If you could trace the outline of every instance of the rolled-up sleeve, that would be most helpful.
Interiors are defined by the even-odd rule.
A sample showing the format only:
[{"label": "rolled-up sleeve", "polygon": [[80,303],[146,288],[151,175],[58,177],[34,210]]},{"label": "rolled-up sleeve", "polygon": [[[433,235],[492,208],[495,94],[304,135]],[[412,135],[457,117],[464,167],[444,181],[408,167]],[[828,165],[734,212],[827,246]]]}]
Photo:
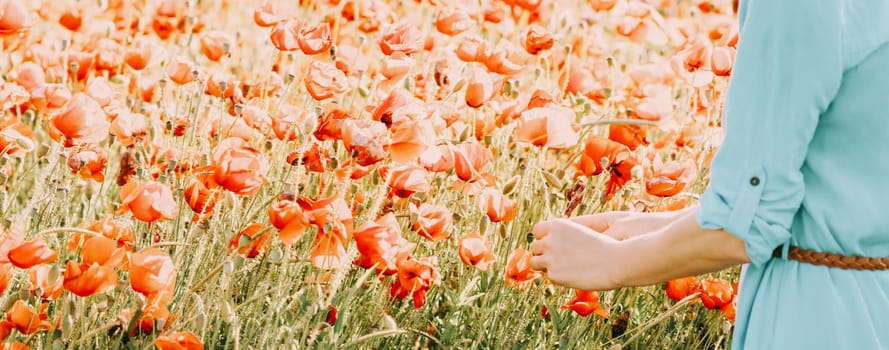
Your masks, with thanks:
[{"label": "rolled-up sleeve", "polygon": [[752,264],[760,264],[769,260],[775,248],[790,239],[790,227],[804,197],[805,187],[801,170],[812,138],[818,125],[819,117],[829,106],[840,87],[843,73],[842,0],[744,0],[739,16],[741,29],[736,61],[727,93],[723,115],[724,139],[711,164],[709,185],[701,197],[696,219],[701,227],[713,229],[722,229],[743,240]]}]

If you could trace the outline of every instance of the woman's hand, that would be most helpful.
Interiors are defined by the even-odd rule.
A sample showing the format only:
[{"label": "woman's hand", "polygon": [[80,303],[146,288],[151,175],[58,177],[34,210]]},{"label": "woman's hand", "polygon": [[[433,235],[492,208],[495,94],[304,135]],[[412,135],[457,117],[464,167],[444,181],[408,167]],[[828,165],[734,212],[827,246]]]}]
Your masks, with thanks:
[{"label": "woman's hand", "polygon": [[570,218],[570,220],[618,240],[624,240],[656,231],[674,221],[679,217],[685,214],[692,212],[697,207],[691,207],[678,211],[644,213],[640,212],[618,211],[607,212],[574,217]]},{"label": "woman's hand", "polygon": [[584,290],[608,290],[620,287],[620,265],[621,257],[620,242],[608,236],[603,235],[571,220],[565,219],[557,219],[538,223],[534,228],[535,241],[531,246],[531,252],[535,255],[531,259],[531,267],[536,270],[543,271],[553,283],[572,288]]}]

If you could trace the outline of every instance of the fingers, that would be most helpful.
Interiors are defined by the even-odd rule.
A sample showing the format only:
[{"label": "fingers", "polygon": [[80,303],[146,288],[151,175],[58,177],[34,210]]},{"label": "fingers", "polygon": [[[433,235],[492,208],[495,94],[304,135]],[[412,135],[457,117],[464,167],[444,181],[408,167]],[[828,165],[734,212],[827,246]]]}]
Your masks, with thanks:
[{"label": "fingers", "polygon": [[553,225],[553,221],[547,220],[549,221],[542,221],[535,225],[532,232],[533,232],[535,239],[541,239],[547,235]]},{"label": "fingers", "polygon": [[540,255],[545,253],[548,248],[548,246],[545,239],[538,239],[531,243],[530,250],[532,254],[533,255]]},{"label": "fingers", "polygon": [[530,265],[533,270],[546,272],[549,266],[549,262],[547,258],[541,254],[537,256],[532,256],[530,260]]},{"label": "fingers", "polygon": [[611,225],[615,221],[624,217],[629,214],[626,212],[613,211],[611,212],[607,212],[574,217],[569,218],[571,221],[587,227],[598,232],[606,231]]}]

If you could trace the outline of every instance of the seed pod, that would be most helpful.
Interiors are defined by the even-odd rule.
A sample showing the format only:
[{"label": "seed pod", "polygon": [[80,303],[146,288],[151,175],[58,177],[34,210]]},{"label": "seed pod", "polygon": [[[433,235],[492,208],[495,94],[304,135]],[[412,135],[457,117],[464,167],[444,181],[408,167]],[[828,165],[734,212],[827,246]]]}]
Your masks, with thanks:
[{"label": "seed pod", "polygon": [[505,196],[506,195],[510,195],[516,188],[518,183],[521,178],[519,175],[515,175],[507,181],[502,190]]}]

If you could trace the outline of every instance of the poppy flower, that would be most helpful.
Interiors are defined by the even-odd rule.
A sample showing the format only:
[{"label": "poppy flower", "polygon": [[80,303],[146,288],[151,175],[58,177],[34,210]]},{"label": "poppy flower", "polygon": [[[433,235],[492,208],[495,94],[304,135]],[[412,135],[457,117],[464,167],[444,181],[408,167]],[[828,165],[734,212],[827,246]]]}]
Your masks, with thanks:
[{"label": "poppy flower", "polygon": [[709,309],[720,308],[731,302],[734,297],[734,289],[731,283],[725,280],[721,279],[708,278],[701,281],[700,288],[701,294],[700,298],[704,306]]},{"label": "poppy flower", "polygon": [[109,132],[115,136],[115,140],[119,141],[123,146],[128,147],[134,145],[137,141],[147,140],[148,131],[146,117],[143,115],[126,111],[119,114],[110,124]]},{"label": "poppy flower", "polygon": [[52,323],[48,322],[48,317],[46,313],[47,304],[42,304],[37,312],[23,300],[16,300],[7,314],[6,320],[20,332],[24,334],[31,334],[39,330],[45,330],[52,329]]},{"label": "poppy flower", "polygon": [[115,70],[124,63],[124,53],[121,44],[114,40],[107,38],[103,38],[98,41],[95,48],[93,50],[95,57],[95,69],[101,71],[113,71]]},{"label": "poppy flower", "polygon": [[36,266],[30,269],[29,276],[29,288],[32,294],[37,296],[45,300],[54,300],[58,298],[63,291],[62,286],[62,279],[57,270],[53,272],[57,267],[45,264]]},{"label": "poppy flower", "polygon": [[499,190],[495,188],[486,188],[479,194],[478,201],[480,210],[484,212],[492,222],[510,221],[515,217],[516,209],[516,204]]},{"label": "poppy flower", "polygon": [[343,143],[348,151],[352,152],[353,156],[357,163],[363,166],[370,166],[386,158],[388,154],[385,152],[384,145],[386,145],[388,131],[383,123],[377,122],[370,120],[359,120],[347,119],[341,125],[341,136]]},{"label": "poppy flower", "polygon": [[423,167],[432,172],[447,172],[455,167],[455,163],[454,152],[451,145],[447,144],[442,144],[435,147],[428,147],[419,157],[419,162]]},{"label": "poppy flower", "polygon": [[455,51],[457,57],[464,62],[482,62],[489,54],[486,42],[476,36],[469,35],[463,38],[461,42],[458,45]]},{"label": "poppy flower", "polygon": [[68,147],[72,146],[76,143],[96,143],[105,139],[109,132],[110,125],[100,104],[90,97],[82,93],[78,93],[72,97],[70,101],[60,110],[52,115],[48,124],[49,133],[52,138],[58,141],[64,140],[64,144]]},{"label": "poppy flower", "polygon": [[0,35],[8,35],[27,30],[33,25],[36,16],[25,7],[25,2],[23,1],[11,0],[13,1],[5,1],[1,4],[2,8],[0,8]]},{"label": "poppy flower", "polygon": [[594,291],[575,290],[576,296],[560,308],[565,309],[569,309],[584,317],[594,313],[604,318],[609,318],[609,312],[601,305],[598,293]]},{"label": "poppy flower", "polygon": [[180,57],[173,57],[166,67],[165,71],[170,80],[177,84],[182,85],[192,82],[195,78],[194,72],[197,72],[197,66],[192,62]]},{"label": "poppy flower", "polygon": [[305,24],[300,27],[296,37],[298,46],[303,53],[307,55],[314,55],[320,53],[327,52],[330,48],[332,44],[329,22],[323,22],[315,25]]},{"label": "poppy flower", "polygon": [[464,181],[474,181],[479,179],[484,168],[491,163],[493,159],[493,155],[490,150],[486,148],[479,143],[475,142],[465,142],[454,147],[454,163],[457,176]]},{"label": "poppy flower", "polygon": [[43,86],[46,82],[46,77],[44,69],[35,62],[27,61],[28,62],[23,62],[17,66],[16,73],[15,83],[29,92],[38,87]]},{"label": "poppy flower", "polygon": [[294,51],[299,49],[299,43],[297,38],[299,34],[302,25],[302,22],[296,19],[289,19],[289,20],[277,22],[271,31],[270,35],[270,39],[275,48],[281,51]]},{"label": "poppy flower", "polygon": [[142,221],[150,223],[158,220],[174,218],[178,211],[178,207],[171,191],[167,185],[154,181],[149,181],[145,182],[130,182],[124,185],[120,190],[121,206],[122,211],[130,210],[136,218]]},{"label": "poppy flower", "polygon": [[4,265],[10,262],[8,255],[9,251],[21,244],[25,236],[23,227],[18,225],[14,225],[4,230],[0,235],[0,265]]},{"label": "poppy flower", "polygon": [[464,235],[460,237],[459,242],[458,254],[462,262],[469,266],[473,266],[483,271],[487,270],[494,264],[496,256],[493,253],[493,243],[488,240],[475,231]]},{"label": "poppy flower", "polygon": [[[106,237],[116,241],[118,247],[123,247],[128,249],[131,249],[135,239],[135,234],[130,221],[116,220],[111,216],[107,216],[101,219],[86,222],[78,226],[99,233]],[[79,243],[81,239],[77,239],[75,245]],[[73,250],[75,248],[68,248]]]},{"label": "poppy flower", "polygon": [[737,298],[733,298],[732,301],[726,304],[719,308],[720,312],[723,314],[727,321],[733,324],[735,323],[736,318]]},{"label": "poppy flower", "polygon": [[686,277],[667,281],[665,293],[671,299],[677,302],[694,293],[700,288],[700,282],[694,277]]},{"label": "poppy flower", "polygon": [[416,192],[424,193],[429,191],[431,187],[427,171],[423,168],[413,164],[404,164],[388,169],[392,172],[388,183],[394,193],[400,197],[405,198]]},{"label": "poppy flower", "polygon": [[527,52],[533,55],[537,54],[541,51],[552,49],[555,40],[551,37],[553,36],[540,27],[535,25],[529,28],[525,35],[523,45]]},{"label": "poppy flower", "polygon": [[415,308],[420,308],[426,303],[426,295],[429,289],[435,285],[440,284],[441,276],[436,267],[437,258],[434,256],[426,258],[418,259],[411,257],[400,260],[397,264],[397,283],[393,284],[391,294],[399,298],[403,298],[410,294],[412,295]]},{"label": "poppy flower", "polygon": [[465,99],[466,104],[471,107],[476,108],[480,107],[486,102],[491,99],[499,92],[502,81],[496,75],[489,73],[477,68],[471,70],[469,79],[466,86]]},{"label": "poppy flower", "polygon": [[179,332],[158,336],[155,340],[154,344],[158,347],[159,350],[203,350],[204,346],[199,337],[190,331],[185,331],[183,332]]},{"label": "poppy flower", "polygon": [[310,257],[314,266],[323,270],[337,269],[345,266],[348,262],[347,258],[348,254],[345,248],[349,238],[345,228],[341,223],[335,222],[334,225],[325,225],[320,228],[316,236]]},{"label": "poppy flower", "polygon": [[276,137],[280,140],[294,141],[297,140],[299,135],[304,134],[310,131],[314,131],[318,124],[318,117],[314,114],[292,107],[284,107],[277,115],[271,118],[271,127]]},{"label": "poppy flower", "polygon": [[547,107],[533,108],[525,111],[521,113],[521,117],[515,127],[514,132],[517,141],[530,143],[536,146],[542,146],[554,149],[563,149],[575,146],[579,140],[579,136],[574,128],[575,113],[570,109],[560,106],[545,106]]},{"label": "poppy flower", "polygon": [[218,187],[211,172],[214,169],[210,167],[195,168],[195,175],[188,181],[183,194],[185,201],[195,214],[194,221],[201,221],[210,216],[221,193],[217,188]]},{"label": "poppy flower", "polygon": [[489,72],[504,75],[514,75],[524,70],[525,58],[509,41],[502,41],[481,60]]},{"label": "poppy flower", "polygon": [[464,9],[458,6],[448,6],[438,10],[435,21],[436,29],[441,33],[449,36],[453,36],[471,29],[475,24],[474,18]]},{"label": "poppy flower", "polygon": [[265,229],[265,225],[258,223],[252,223],[235,235],[228,243],[228,251],[231,252],[237,251],[239,254],[248,258],[254,258],[260,255],[264,250],[269,236]]},{"label": "poppy flower", "polygon": [[281,21],[284,17],[278,7],[276,1],[268,0],[261,5],[255,8],[253,14],[254,23],[261,27],[270,27]]},{"label": "poppy flower", "polygon": [[412,204],[412,211],[417,213],[417,220],[414,224],[414,230],[421,236],[430,241],[437,241],[445,239],[449,237],[454,228],[453,223],[453,215],[450,210],[446,207],[438,205],[423,203],[418,208]]},{"label": "poppy flower", "polygon": [[176,277],[176,270],[171,258],[168,254],[161,250],[156,248],[147,248],[138,252],[132,253],[129,258],[129,272],[130,284],[133,290],[142,294],[150,298],[160,293],[173,288]]},{"label": "poppy flower", "polygon": [[132,42],[125,52],[124,57],[124,61],[128,66],[137,71],[146,68],[152,59],[154,47],[149,40],[143,37],[139,37]]},{"label": "poppy flower", "polygon": [[10,118],[0,122],[0,151],[11,156],[22,156],[22,153],[28,152],[36,148],[33,131],[29,127],[16,118]]},{"label": "poppy flower", "polygon": [[392,274],[396,272],[396,263],[401,259],[409,255],[415,245],[402,238],[400,226],[393,213],[389,213],[363,226],[355,231],[354,236],[357,248],[361,255],[355,263],[364,268],[370,268],[376,266],[376,270],[385,274]]},{"label": "poppy flower", "polygon": [[603,137],[596,135],[590,135],[586,141],[584,149],[576,165],[578,169],[578,173],[587,176],[599,175],[606,168],[610,168],[614,165],[621,162],[629,157],[629,150],[626,146]]},{"label": "poppy flower", "polygon": [[269,163],[264,155],[237,138],[229,138],[220,142],[213,151],[214,181],[227,190],[242,196],[252,196],[258,193],[262,186],[269,181],[266,176],[269,169]]},{"label": "poppy flower", "polygon": [[531,268],[530,261],[532,254],[523,248],[518,248],[510,254],[507,260],[507,265],[505,269],[505,277],[507,285],[512,286],[518,286],[526,282],[536,279],[542,275],[540,272],[536,271]]},{"label": "poppy flower", "polygon": [[215,71],[209,76],[205,92],[210,95],[216,97],[233,98],[235,94],[237,84],[239,83],[233,75],[223,71]]},{"label": "poppy flower", "polygon": [[588,2],[594,10],[599,11],[608,11],[612,9],[617,4],[619,0],[589,0]]},{"label": "poppy flower", "polygon": [[646,137],[646,131],[642,126],[630,124],[611,124],[609,127],[609,133],[608,137],[609,139],[620,143],[627,146],[630,150],[634,150],[641,146],[650,144]]},{"label": "poppy flower", "polygon": [[9,82],[4,82],[0,78],[0,109],[4,110],[8,110],[12,109],[15,113],[20,113],[24,111],[25,105],[29,100],[29,92],[23,87],[15,83]]},{"label": "poppy flower", "polygon": [[95,263],[78,263],[69,260],[66,265],[64,276],[64,288],[78,296],[85,297],[110,291],[116,287],[118,280],[118,275],[112,266]]},{"label": "poppy flower", "polygon": [[83,11],[75,6],[71,6],[65,10],[59,18],[59,24],[60,24],[67,29],[74,32],[78,31],[81,27],[83,22]]},{"label": "poppy flower", "polygon": [[664,19],[657,10],[651,5],[647,3],[636,1],[631,1],[628,5],[624,18],[620,22],[616,30],[620,34],[626,36],[636,43],[641,43],[646,42],[658,46],[666,44],[669,39],[664,29]]},{"label": "poppy flower", "polygon": [[[12,264],[8,263],[0,263],[0,293],[2,293],[6,290],[9,285],[9,282],[14,278],[15,274],[15,270]],[[0,340],[4,337],[0,336]]]},{"label": "poppy flower", "polygon": [[717,47],[713,50],[711,58],[711,68],[714,74],[718,76],[726,76],[730,75],[733,67],[735,53],[732,48],[721,46],[722,47]]},{"label": "poppy flower", "polygon": [[[51,114],[60,108],[66,106],[72,97],[70,91],[64,86],[60,84],[47,84],[40,86],[31,91],[31,97],[30,102],[37,111],[50,112],[47,114]],[[57,133],[50,134],[51,137],[58,137]]]},{"label": "poppy flower", "polygon": [[71,151],[67,160],[67,164],[74,174],[78,174],[81,178],[93,180],[100,183],[104,181],[104,171],[107,163],[107,159],[103,148],[90,147]]},{"label": "poppy flower", "polygon": [[657,160],[654,167],[654,174],[646,182],[646,190],[649,194],[661,197],[670,197],[684,190],[689,181],[693,180],[696,174],[695,164],[692,160],[678,161],[672,161],[665,164]]},{"label": "poppy flower", "polygon": [[269,208],[269,219],[272,225],[279,230],[278,236],[282,243],[289,246],[292,245],[301,238],[306,229],[310,227],[310,220],[292,194],[285,193],[279,197],[277,201]]},{"label": "poppy flower", "polygon": [[58,258],[58,253],[48,247],[43,238],[38,238],[33,240],[25,242],[9,250],[7,256],[10,262],[15,266],[22,269],[27,269],[37,265],[49,262],[54,261]]},{"label": "poppy flower", "polygon": [[272,135],[272,120],[267,111],[252,104],[247,104],[242,107],[241,118],[247,125],[263,134],[263,135],[270,136]]},{"label": "poppy flower", "polygon": [[414,60],[408,56],[400,52],[397,52],[382,61],[380,72],[386,79],[393,80],[399,79],[404,76],[407,75],[410,70],[415,64]]},{"label": "poppy flower", "polygon": [[423,50],[425,38],[421,32],[416,27],[407,22],[403,21],[384,26],[380,31],[379,47],[386,56],[391,55],[395,52],[401,52],[409,55]]},{"label": "poppy flower", "polygon": [[226,32],[216,30],[218,31],[213,31],[203,34],[200,39],[200,52],[211,61],[219,61],[225,53],[226,54],[234,45],[234,38]]},{"label": "poppy flower", "polygon": [[337,68],[333,63],[317,60],[311,63],[306,71],[306,75],[304,80],[306,89],[315,100],[319,101],[331,98],[346,92],[349,88],[349,83],[345,74]]},{"label": "poppy flower", "polygon": [[115,267],[121,264],[124,260],[126,249],[119,246],[116,240],[103,236],[87,236],[82,244],[81,255],[83,263],[88,264],[96,264]]},{"label": "poppy flower", "polygon": [[388,127],[402,122],[408,119],[413,119],[406,116],[413,114],[420,114],[425,112],[422,108],[422,102],[410,93],[401,88],[396,88],[384,99],[373,108],[371,119],[381,122]]}]

